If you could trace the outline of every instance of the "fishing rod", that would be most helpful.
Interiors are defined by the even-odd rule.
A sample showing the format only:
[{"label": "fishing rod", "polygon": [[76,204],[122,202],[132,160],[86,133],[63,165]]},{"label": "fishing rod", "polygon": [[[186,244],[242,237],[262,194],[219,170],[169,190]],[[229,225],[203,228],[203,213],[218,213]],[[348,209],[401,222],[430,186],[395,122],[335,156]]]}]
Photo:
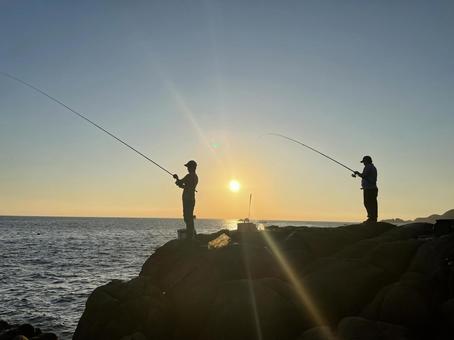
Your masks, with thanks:
[{"label": "fishing rod", "polygon": [[6,77],[22,84],[45,96],[51,100],[62,106],[68,110],[97,128],[110,136],[127,147],[147,160],[167,173],[173,177],[173,174],[165,168],[129,144],[102,127],[98,124],[91,120],[81,113],[80,113],[73,109],[54,97],[42,90],[34,86],[27,82],[9,74],[4,72],[0,71],[0,75]]},{"label": "fishing rod", "polygon": [[354,170],[340,162],[329,156],[319,151],[314,148],[299,141],[281,134],[275,133],[268,133],[265,135],[270,135],[279,137],[293,142],[303,146],[321,155],[334,162],[352,172],[355,176],[356,178],[355,170]]}]

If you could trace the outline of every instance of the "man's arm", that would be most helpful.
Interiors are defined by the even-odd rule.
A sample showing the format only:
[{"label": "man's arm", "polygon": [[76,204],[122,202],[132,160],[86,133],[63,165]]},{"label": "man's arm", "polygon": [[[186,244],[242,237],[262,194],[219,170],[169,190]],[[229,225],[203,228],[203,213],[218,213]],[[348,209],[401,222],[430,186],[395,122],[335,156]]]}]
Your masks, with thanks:
[{"label": "man's arm", "polygon": [[179,179],[177,175],[172,176],[176,179],[176,182],[175,183],[178,187],[183,188],[185,187],[186,183],[187,176],[186,175],[183,179]]},{"label": "man's arm", "polygon": [[357,175],[362,178],[366,178],[370,175],[371,171],[371,168],[369,166],[365,166],[362,173],[361,173],[357,171],[355,171],[355,175]]}]

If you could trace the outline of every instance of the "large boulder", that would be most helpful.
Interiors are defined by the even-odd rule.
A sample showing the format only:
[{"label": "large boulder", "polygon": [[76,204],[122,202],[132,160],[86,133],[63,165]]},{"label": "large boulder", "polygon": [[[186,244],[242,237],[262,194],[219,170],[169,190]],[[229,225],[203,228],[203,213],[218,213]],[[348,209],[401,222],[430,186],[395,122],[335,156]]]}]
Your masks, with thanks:
[{"label": "large boulder", "polygon": [[227,282],[222,286],[210,310],[209,317],[206,321],[204,331],[201,339],[206,340],[214,339],[221,340],[227,340],[234,339],[239,340],[260,339],[267,340],[294,339],[301,331],[300,317],[294,293],[288,284],[280,280],[267,278],[255,280],[239,280]]},{"label": "large boulder", "polygon": [[167,297],[163,295],[160,289],[150,284],[145,277],[139,277],[127,282],[115,280],[104,286],[99,287],[91,294],[86,303],[86,307],[72,339],[106,339],[116,340],[139,331],[152,339],[165,339],[171,337],[172,321],[170,307]]},{"label": "large boulder", "polygon": [[[388,279],[384,270],[366,263],[364,261],[352,259],[339,259],[333,258],[320,262],[320,267],[316,270],[303,277],[300,290],[313,302],[304,304],[305,311],[303,320],[304,328],[308,328],[317,326],[321,323],[327,325],[334,325],[343,317],[350,315],[356,315],[370,299],[374,297],[376,293]],[[313,318],[314,314],[319,314],[319,320]],[[314,313],[312,305],[316,307],[317,313]]]},{"label": "large boulder", "polygon": [[454,247],[454,234],[437,239],[427,241],[419,247],[406,272],[401,276],[400,280],[384,287],[368,306],[363,310],[362,315],[370,319],[379,320],[391,323],[403,325],[411,329],[417,329],[422,330],[431,328],[436,322],[436,316],[441,304],[448,296],[449,289],[448,288],[449,276],[447,271],[445,257],[451,254]]},{"label": "large boulder", "polygon": [[[433,224],[423,223],[414,223],[392,228],[391,228],[383,233],[370,238],[366,238],[345,247],[336,254],[337,257],[352,258],[361,258],[367,256],[373,249],[386,243],[402,241],[402,242],[409,241],[417,241],[417,239],[430,233],[433,227]],[[419,241],[419,243],[416,242],[412,243],[408,243],[409,246],[418,245],[424,241]]]},{"label": "large boulder", "polygon": [[377,236],[395,228],[392,224],[381,223],[374,223],[351,225],[334,228],[316,228],[296,229],[286,238],[284,248],[289,249],[297,248],[299,249],[303,248],[315,258],[327,256],[331,255],[343,248],[359,241]]},{"label": "large boulder", "polygon": [[146,261],[142,269],[141,276],[146,278],[164,292],[172,305],[173,316],[177,325],[176,331],[179,337],[196,338],[204,326],[209,315],[211,306],[225,282],[237,280],[251,280],[263,278],[283,278],[282,270],[271,251],[266,247],[260,245],[262,237],[257,233],[251,233],[250,236],[240,236],[244,242],[232,244],[222,248],[209,250],[204,242],[200,242],[200,237],[197,242],[172,241],[162,247]]},{"label": "large boulder", "polygon": [[[236,245],[223,248],[212,250],[194,264],[193,268],[184,275],[177,275],[181,278],[164,289],[171,300],[174,308],[175,315],[179,328],[180,337],[195,337],[205,325],[214,301],[219,295],[224,293],[223,288],[225,282],[240,280],[253,280],[263,278],[277,278],[282,276],[281,270],[272,254],[266,248],[248,247]],[[177,266],[168,270],[178,272],[181,268]]]},{"label": "large boulder", "polygon": [[339,339],[348,340],[360,340],[364,339],[371,340],[406,340],[413,339],[409,331],[404,327],[387,323],[374,321],[358,317],[349,317],[342,319],[337,328],[337,335]]},{"label": "large boulder", "polygon": [[421,240],[411,239],[410,240],[383,242],[371,249],[364,257],[364,261],[382,269],[389,274],[390,279],[398,278],[407,268],[417,250],[423,243]]}]

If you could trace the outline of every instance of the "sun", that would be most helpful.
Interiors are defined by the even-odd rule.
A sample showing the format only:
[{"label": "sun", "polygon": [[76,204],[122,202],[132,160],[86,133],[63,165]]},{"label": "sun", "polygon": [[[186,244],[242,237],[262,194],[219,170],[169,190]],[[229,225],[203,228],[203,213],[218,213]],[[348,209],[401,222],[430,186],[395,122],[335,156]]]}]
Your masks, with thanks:
[{"label": "sun", "polygon": [[229,187],[230,191],[234,192],[238,192],[239,191],[241,187],[240,183],[236,180],[231,180],[229,183]]}]

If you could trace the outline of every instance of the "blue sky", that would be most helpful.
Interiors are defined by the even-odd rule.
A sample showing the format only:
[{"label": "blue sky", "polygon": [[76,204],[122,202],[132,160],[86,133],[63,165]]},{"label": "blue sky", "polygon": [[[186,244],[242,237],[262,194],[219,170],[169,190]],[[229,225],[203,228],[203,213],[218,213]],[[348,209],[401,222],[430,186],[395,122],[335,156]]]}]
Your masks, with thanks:
[{"label": "blue sky", "polygon": [[[267,132],[279,132],[301,140],[360,170],[359,161],[364,154],[372,154],[379,171],[381,217],[414,217],[451,208],[454,197],[452,138],[454,118],[454,105],[451,98],[454,91],[454,4],[449,1],[145,1],[0,1],[0,70],[16,75],[45,90],[90,117],[176,172],[182,173],[185,160],[195,158],[200,162],[201,185],[198,207],[200,217],[241,217],[248,192],[252,190],[257,198],[255,209],[256,217],[273,218],[351,220],[364,215],[358,184],[342,170],[313,154],[281,141],[259,136]],[[179,193],[168,177],[45,98],[2,77],[0,83],[0,207],[0,214],[31,214],[135,216],[180,216]],[[234,177],[243,183],[243,194],[233,195],[225,190],[225,182]]]}]

